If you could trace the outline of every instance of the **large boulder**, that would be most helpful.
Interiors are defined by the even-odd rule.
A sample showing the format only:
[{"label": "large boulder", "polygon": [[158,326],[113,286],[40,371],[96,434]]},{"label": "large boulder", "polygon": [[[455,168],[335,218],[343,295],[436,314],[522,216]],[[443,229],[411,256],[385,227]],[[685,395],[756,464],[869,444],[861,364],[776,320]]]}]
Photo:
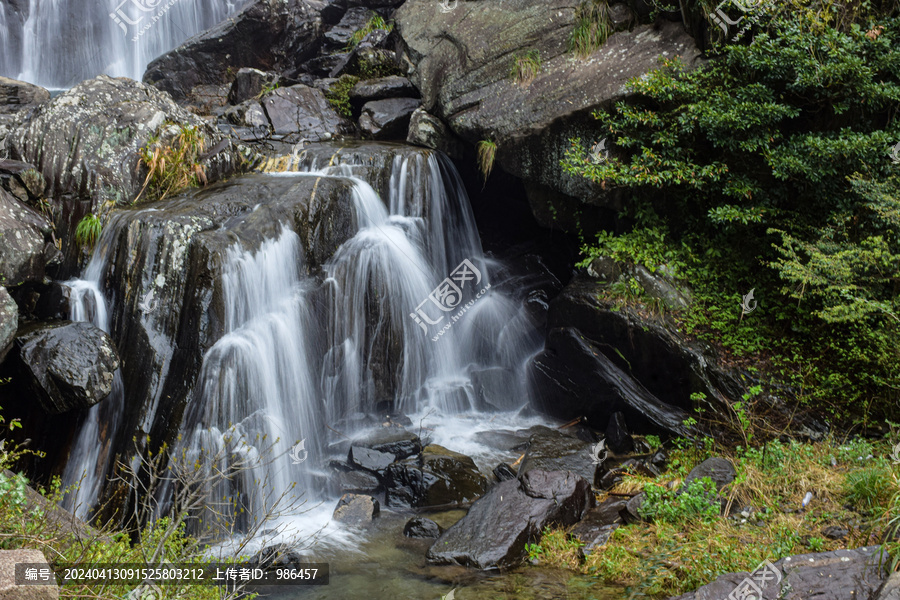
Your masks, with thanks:
[{"label": "large boulder", "polygon": [[580,440],[544,426],[538,426],[532,429],[527,449],[518,470],[519,478],[533,470],[554,471],[569,471],[583,478],[590,483],[594,483],[597,466],[594,461],[590,443]]},{"label": "large boulder", "polygon": [[101,330],[86,322],[43,325],[20,334],[15,340],[19,350],[19,357],[42,409],[51,415],[90,407],[105,398],[112,390],[115,372],[120,366],[119,356],[109,336]]},{"label": "large boulder", "polygon": [[389,98],[382,100],[377,100],[366,103],[363,107],[359,122],[360,128],[363,134],[374,139],[386,140],[391,139],[405,139],[407,135],[411,116],[421,102],[416,98]]},{"label": "large boulder", "polygon": [[[614,200],[611,194],[585,179],[564,173],[560,163],[574,136],[592,143],[603,136],[591,112],[628,97],[625,82],[658,66],[657,58],[681,56],[688,65],[694,64],[700,51],[681,23],[665,22],[616,33],[587,58],[577,58],[568,51],[569,39],[575,27],[579,3],[568,0],[509,0],[501,10],[492,2],[464,2],[459,9],[446,12],[435,10],[434,0],[407,0],[393,16],[406,47],[406,59],[415,67],[410,78],[423,94],[423,108],[446,121],[454,132],[471,144],[489,138],[497,144],[497,161],[504,170],[527,181],[529,196],[548,191],[604,204]],[[517,82],[509,75],[516,56],[536,50],[541,58],[540,72],[527,86]]]},{"label": "large boulder", "polygon": [[50,99],[50,93],[42,87],[25,82],[0,76],[0,114],[15,112],[32,107]]},{"label": "large boulder", "polygon": [[295,134],[311,142],[317,142],[355,133],[352,124],[337,113],[327,100],[321,90],[300,84],[289,87],[276,89],[261,101],[273,130],[276,135],[284,135]]},{"label": "large boulder", "polygon": [[[59,588],[56,582],[55,575],[43,553],[38,550],[16,549],[14,550],[0,550],[0,598],[7,600],[57,600],[59,596]],[[17,577],[17,565],[25,564],[29,568],[35,569],[36,581],[24,581]]]},{"label": "large boulder", "polygon": [[884,566],[886,562],[879,547],[866,547],[850,550],[842,549],[829,552],[788,557],[766,565],[761,564],[751,573],[730,573],[721,576],[713,582],[696,590],[677,597],[671,600],[715,600],[728,597],[742,598],[751,597],[739,593],[742,589],[760,600],[837,600],[874,598],[886,575]]},{"label": "large boulder", "polygon": [[4,360],[13,343],[18,325],[18,308],[16,304],[10,296],[5,287],[0,287],[0,363]]},{"label": "large boulder", "polygon": [[481,496],[487,488],[487,480],[480,473],[471,458],[434,444],[425,447],[421,455],[392,464],[385,472],[386,502],[387,507],[403,507],[436,506],[469,502]]},{"label": "large boulder", "polygon": [[179,107],[168,95],[153,88],[126,78],[113,78],[102,75],[83,82],[40,106],[9,134],[5,142],[10,158],[33,164],[47,179],[47,196],[57,196],[68,193],[90,196],[95,208],[107,202],[130,205],[143,185],[148,170],[140,164],[139,151],[157,137],[164,140],[177,134],[179,130],[170,123],[198,128],[207,154],[203,161],[208,181],[213,182],[238,170],[245,163],[240,149],[203,119]]},{"label": "large boulder", "polygon": [[56,257],[56,248],[44,239],[51,233],[51,224],[44,216],[14,198],[0,187],[0,282],[7,286],[15,286],[27,281],[41,281],[44,276],[45,265]]},{"label": "large boulder", "polygon": [[520,479],[505,481],[496,485],[482,498],[473,504],[467,515],[440,536],[426,553],[428,561],[438,564],[454,564],[484,569],[511,567],[522,561],[526,555],[525,544],[538,542],[545,527],[549,525],[568,526],[578,522],[594,504],[594,497],[589,483],[571,472],[533,470]]},{"label": "large boulder", "polygon": [[39,200],[43,198],[46,185],[46,181],[43,176],[33,165],[20,161],[1,159],[0,164],[0,188],[4,189],[22,202],[34,205]]},{"label": "large boulder", "polygon": [[198,85],[230,83],[229,71],[249,67],[265,71],[290,72],[316,51],[321,40],[322,25],[317,3],[304,0],[253,0],[236,14],[212,28],[189,39],[179,47],[159,57],[148,65],[142,81],[169,93],[178,101],[186,99],[193,88]]},{"label": "large boulder", "polygon": [[237,105],[247,100],[258,98],[266,87],[274,84],[278,79],[277,74],[270,72],[265,72],[258,69],[250,68],[239,69],[229,90],[227,99],[230,104]]},{"label": "large boulder", "polygon": [[464,153],[463,143],[447,126],[443,121],[419,107],[411,114],[409,129],[407,135],[407,142],[413,144],[439,150],[455,159],[460,159]]}]

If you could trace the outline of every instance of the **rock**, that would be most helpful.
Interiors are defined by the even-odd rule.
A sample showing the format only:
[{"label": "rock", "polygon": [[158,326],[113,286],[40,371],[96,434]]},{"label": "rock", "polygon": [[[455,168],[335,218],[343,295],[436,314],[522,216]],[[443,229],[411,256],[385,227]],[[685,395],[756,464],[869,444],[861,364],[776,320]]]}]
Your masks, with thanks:
[{"label": "rock", "polygon": [[626,504],[624,513],[622,513],[628,523],[632,523],[639,522],[644,520],[639,511],[645,499],[645,494],[641,492],[629,499]]},{"label": "rock", "polygon": [[224,117],[230,122],[236,125],[251,128],[257,128],[265,130],[269,130],[271,125],[260,102],[256,100],[247,100],[237,105],[230,107],[224,112]]},{"label": "rock", "polygon": [[411,115],[421,102],[417,99],[411,98],[390,98],[388,99],[368,102],[363,106],[359,122],[360,128],[363,134],[374,139],[405,139],[409,126]]},{"label": "rock", "polygon": [[398,461],[420,453],[423,448],[420,438],[416,435],[398,426],[376,428],[355,441],[354,444],[375,450],[379,452],[388,453],[394,455]]},{"label": "rock", "polygon": [[684,488],[697,479],[708,477],[715,483],[717,491],[734,481],[736,474],[734,467],[730,461],[719,457],[713,457],[704,461],[692,469],[684,481]]},{"label": "rock", "polygon": [[595,502],[589,483],[571,472],[534,470],[519,479],[502,482],[493,487],[485,496],[474,503],[466,516],[441,535],[426,553],[427,561],[438,564],[455,564],[483,569],[511,567],[521,562],[526,555],[525,544],[540,541],[541,533],[547,525],[567,526],[576,523]]},{"label": "rock", "polygon": [[348,461],[350,464],[375,474],[382,475],[387,467],[395,461],[395,455],[357,446],[352,446],[349,452]]},{"label": "rock", "polygon": [[445,531],[436,523],[429,519],[421,517],[416,517],[409,520],[406,524],[403,532],[406,537],[419,538],[437,538]]},{"label": "rock", "polygon": [[634,450],[634,441],[627,429],[624,415],[620,412],[616,412],[611,417],[607,426],[605,439],[607,448],[617,454],[625,454]]},{"label": "rock", "polygon": [[593,485],[597,466],[593,461],[590,443],[571,437],[550,428],[540,426],[533,428],[534,432],[529,439],[529,444],[518,470],[518,474],[520,478],[531,470],[538,469],[546,471],[569,471],[578,475]]},{"label": "rock", "polygon": [[386,505],[390,507],[400,507],[435,506],[468,502],[474,500],[483,494],[487,487],[487,480],[480,474],[473,460],[466,456],[433,444],[425,447],[420,457],[412,457],[390,465],[385,472]]},{"label": "rock", "polygon": [[517,476],[516,472],[508,465],[504,463],[501,463],[495,467],[492,472],[499,482],[515,479]]},{"label": "rock", "polygon": [[609,20],[615,31],[624,31],[629,30],[637,24],[637,17],[629,6],[624,3],[616,3],[608,6],[608,12]]},{"label": "rock", "polygon": [[0,287],[0,363],[4,360],[8,352],[11,348],[18,326],[18,308],[16,304],[10,296],[5,287]]},{"label": "rock", "polygon": [[344,64],[350,55],[349,51],[344,53],[338,53],[315,57],[307,62],[304,67],[311,74],[328,79],[335,79],[327,76],[336,69],[339,65]]},{"label": "rock", "polygon": [[50,95],[49,91],[39,86],[22,81],[11,79],[6,77],[0,76],[0,114],[16,112],[25,109],[30,108],[34,105],[44,102],[50,99]]},{"label": "rock", "polygon": [[594,259],[587,268],[587,272],[589,276],[596,278],[606,283],[612,283],[619,279],[622,272],[620,264],[610,257],[602,256]]},{"label": "rock", "polygon": [[[59,588],[49,564],[41,551],[35,550],[15,549],[17,550],[0,550],[0,598],[7,600],[57,600],[59,596]],[[30,584],[16,585],[16,564],[26,564],[39,570],[47,570],[50,574],[51,584]]]},{"label": "rock", "polygon": [[874,600],[900,600],[900,571],[895,571],[886,579],[882,586],[878,591],[877,596],[875,596]]},{"label": "rock", "polygon": [[848,529],[843,527],[835,526],[830,526],[823,529],[822,532],[824,536],[830,539],[837,540],[842,540],[846,538],[850,533]]},{"label": "rock", "polygon": [[175,100],[183,101],[195,86],[203,84],[217,84],[228,83],[228,69],[252,68],[283,73],[295,70],[316,51],[321,37],[321,23],[319,14],[311,2],[303,0],[251,0],[244,8],[216,26],[189,39],[179,47],[157,58],[148,65],[143,81],[171,94]]},{"label": "rock", "polygon": [[610,497],[601,504],[587,511],[582,520],[573,527],[570,533],[583,544],[581,549],[585,556],[589,555],[598,547],[606,543],[617,528],[624,522],[619,513],[626,509],[627,501],[621,498]]},{"label": "rock", "polygon": [[16,338],[20,358],[43,410],[49,414],[63,413],[70,410],[88,408],[106,397],[112,389],[114,374],[120,363],[118,354],[112,341],[106,333],[86,322],[71,323],[63,322],[57,324],[43,325],[21,334]]},{"label": "rock", "polygon": [[333,475],[333,479],[337,485],[338,490],[341,494],[350,493],[357,493],[370,494],[376,492],[381,486],[380,482],[377,476],[365,471],[355,470],[353,471],[339,471]]},{"label": "rock", "polygon": [[690,304],[690,297],[688,293],[677,286],[668,278],[661,273],[652,273],[642,265],[635,265],[632,270],[632,274],[649,296],[660,301],[670,310],[679,310],[688,308]]},{"label": "rock", "polygon": [[464,152],[463,143],[443,122],[420,107],[415,110],[411,116],[409,129],[407,135],[407,143],[414,144],[442,151],[452,158],[459,159]]},{"label": "rock", "polygon": [[167,122],[199,128],[207,155],[202,162],[210,183],[237,171],[245,161],[239,149],[206,121],[176,105],[169,96],[153,88],[126,78],[112,78],[102,75],[81,83],[40,106],[9,134],[5,142],[11,158],[32,163],[47,179],[46,195],[55,197],[68,193],[85,194],[91,197],[94,209],[108,202],[130,205],[143,185],[147,172],[140,164],[138,151],[156,137],[166,140],[179,132]]},{"label": "rock", "polygon": [[483,445],[499,450],[510,452],[522,452],[528,448],[528,440],[531,435],[530,430],[515,431],[507,430],[490,430],[478,432],[474,435],[474,440]]},{"label": "rock", "polygon": [[333,520],[351,525],[360,525],[371,522],[380,513],[380,507],[378,501],[370,496],[354,494],[344,494],[340,499],[333,515]]},{"label": "rock", "polygon": [[55,253],[55,247],[46,248],[45,235],[51,232],[51,224],[43,215],[18,201],[0,187],[0,282],[7,286],[16,286],[27,281],[34,282],[43,280],[45,267]]},{"label": "rock", "polygon": [[245,101],[258,98],[266,87],[272,85],[278,78],[278,74],[271,72],[265,72],[258,69],[246,67],[239,69],[230,88],[227,99],[229,104],[238,105]]},{"label": "rock", "polygon": [[264,98],[262,104],[276,135],[295,134],[312,142],[328,140],[336,136],[353,134],[353,127],[351,123],[339,115],[329,104],[321,90],[302,85],[297,85],[285,88],[278,88]]},{"label": "rock", "polygon": [[223,111],[223,107],[228,104],[228,96],[231,86],[228,84],[201,84],[192,88],[185,101],[189,104],[189,109],[193,112],[205,115],[220,115]]},{"label": "rock", "polygon": [[369,101],[390,98],[413,98],[418,96],[418,91],[407,78],[394,75],[386,77],[364,80],[357,83],[351,90],[349,96],[351,100],[357,102],[361,105]]},{"label": "rock", "polygon": [[476,398],[482,410],[510,411],[521,407],[524,401],[511,395],[508,390],[516,389],[516,373],[510,369],[499,367],[486,368],[488,369],[473,370],[470,375]]},{"label": "rock", "polygon": [[365,37],[357,46],[347,53],[340,53],[341,57],[329,73],[329,77],[339,77],[345,74],[354,75],[364,79],[386,76],[397,71],[397,58],[394,52],[384,48],[389,38],[388,33],[382,30],[374,30]]},{"label": "rock", "polygon": [[372,14],[371,10],[361,7],[354,7],[346,11],[339,23],[327,31],[324,35],[326,42],[334,46],[345,47],[349,45],[352,35],[357,31],[363,28],[367,23]]},{"label": "rock", "polygon": [[[804,600],[812,598],[819,600],[871,599],[882,584],[884,570],[879,561],[879,550],[876,546],[850,550],[843,549],[823,553],[798,555],[779,560],[772,565],[774,572],[768,568],[764,571],[758,567],[754,575],[747,573],[731,573],[723,575],[711,583],[670,600],[715,600],[728,597],[748,578],[755,582],[762,590],[761,600]],[[763,576],[767,581],[761,582]]]},{"label": "rock", "polygon": [[[508,173],[525,180],[530,198],[542,188],[557,199],[585,198],[596,204],[615,204],[618,195],[583,178],[566,174],[560,164],[573,136],[595,141],[604,135],[591,115],[592,111],[629,98],[625,82],[658,67],[658,56],[680,56],[688,66],[695,64],[700,51],[680,22],[637,26],[631,31],[614,34],[587,59],[576,58],[568,50],[569,37],[575,26],[577,4],[563,0],[511,0],[500,11],[490,2],[460,2],[461,9],[443,13],[435,10],[433,0],[407,0],[394,15],[398,30],[406,46],[404,54],[413,67],[411,78],[423,95],[423,108],[443,119],[455,133],[471,144],[490,137],[498,145],[497,165]],[[508,76],[514,56],[529,50],[536,50],[541,58],[540,74],[528,85],[521,85]]]},{"label": "rock", "polygon": [[34,206],[44,195],[44,191],[46,187],[46,181],[33,165],[21,161],[7,160],[0,160],[0,186],[21,202],[30,204]]}]

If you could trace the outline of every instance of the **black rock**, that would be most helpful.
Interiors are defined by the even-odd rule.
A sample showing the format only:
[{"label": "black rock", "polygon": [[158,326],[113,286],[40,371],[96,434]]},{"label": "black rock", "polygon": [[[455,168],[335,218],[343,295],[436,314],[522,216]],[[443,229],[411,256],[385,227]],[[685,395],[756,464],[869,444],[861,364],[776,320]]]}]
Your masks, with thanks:
[{"label": "black rock", "polygon": [[418,97],[418,92],[408,79],[400,76],[393,75],[385,77],[360,81],[352,89],[349,94],[351,101],[355,101],[361,105],[368,101],[381,99],[405,97]]},{"label": "black rock", "polygon": [[364,436],[354,441],[354,445],[370,448],[377,451],[394,455],[396,460],[401,460],[420,453],[423,448],[420,438],[416,435],[399,426],[375,428]]},{"label": "black rock", "polygon": [[643,517],[639,514],[639,510],[643,504],[646,495],[642,492],[628,500],[623,511],[619,512],[628,523],[633,523],[643,521]]},{"label": "black rock", "polygon": [[501,463],[495,467],[492,472],[499,482],[515,479],[517,475],[515,471],[508,465],[504,463]]},{"label": "black rock", "polygon": [[254,99],[260,96],[265,87],[273,84],[279,78],[276,73],[262,71],[258,69],[244,67],[238,70],[228,94],[228,104],[237,105],[247,100]]},{"label": "black rock", "polygon": [[332,480],[336,483],[339,493],[343,494],[348,493],[355,493],[370,494],[376,492],[380,487],[380,482],[377,476],[366,471],[358,470],[353,471],[339,471],[333,475]]},{"label": "black rock", "polygon": [[625,421],[625,415],[621,412],[616,412],[611,416],[606,429],[606,446],[611,450],[617,454],[625,454],[633,451],[634,447],[634,443],[633,439],[629,433]]},{"label": "black rock", "polygon": [[409,520],[406,524],[403,532],[406,537],[419,538],[438,538],[444,531],[438,524],[431,520],[423,517],[416,517]]},{"label": "black rock", "polygon": [[359,122],[360,128],[363,134],[379,140],[392,139],[406,140],[411,115],[420,104],[420,100],[412,98],[390,98],[388,99],[368,102],[363,107]]},{"label": "black rock", "polygon": [[487,482],[471,458],[436,445],[430,445],[425,448],[420,456],[409,458],[391,465],[385,472],[386,506],[394,507],[435,506],[468,502],[474,500],[483,494],[487,487]]},{"label": "black rock", "polygon": [[529,440],[529,444],[518,470],[519,477],[535,469],[546,471],[570,471],[582,477],[593,484],[597,467],[593,460],[590,443],[569,436],[547,427],[539,426],[532,429],[532,434]]},{"label": "black rock", "polygon": [[359,446],[354,446],[349,449],[348,462],[357,467],[376,474],[382,475],[387,467],[396,460],[395,455]]},{"label": "black rock", "polygon": [[717,457],[713,457],[704,461],[692,469],[684,481],[685,487],[694,481],[706,477],[710,478],[715,483],[717,491],[721,491],[722,487],[734,481],[736,474],[734,467],[731,462],[723,458]]},{"label": "black rock", "polygon": [[327,42],[335,46],[344,47],[348,45],[353,34],[364,27],[372,14],[370,10],[360,7],[348,9],[337,24],[326,32],[324,36]]}]

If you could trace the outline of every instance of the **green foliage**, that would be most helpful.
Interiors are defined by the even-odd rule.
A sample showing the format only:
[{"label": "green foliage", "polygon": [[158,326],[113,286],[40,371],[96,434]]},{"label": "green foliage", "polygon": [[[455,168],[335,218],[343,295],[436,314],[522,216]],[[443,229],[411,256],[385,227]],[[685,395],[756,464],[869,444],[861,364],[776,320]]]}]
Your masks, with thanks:
[{"label": "green foliage", "polygon": [[672,490],[655,483],[649,483],[644,486],[645,499],[638,511],[641,516],[648,519],[678,526],[696,521],[707,522],[718,517],[720,510],[717,491],[714,482],[708,478],[701,478],[686,485],[683,490]]},{"label": "green foliage", "polygon": [[891,475],[891,468],[883,460],[874,460],[872,465],[848,473],[845,480],[845,493],[850,503],[861,509],[884,509],[888,504],[892,490]]},{"label": "green foliage", "polygon": [[360,79],[354,75],[343,75],[329,87],[325,93],[326,98],[339,114],[348,118],[352,118],[352,108],[349,99],[350,92]]},{"label": "green foliage", "polygon": [[487,179],[493,167],[496,155],[497,147],[496,143],[490,140],[480,140],[477,145],[477,158],[479,168],[485,180]]},{"label": "green foliage", "polygon": [[200,161],[205,149],[204,138],[200,127],[174,124],[164,130],[165,139],[155,135],[140,152],[141,163],[148,169],[143,188],[135,199],[136,203],[146,190],[150,200],[159,200],[187,188],[197,187],[207,183],[205,168]]},{"label": "green foliage", "polygon": [[[693,288],[694,304],[680,321],[688,333],[713,341],[735,356],[760,360],[772,375],[791,386],[805,402],[815,401],[833,416],[869,418],[866,412],[895,413],[900,403],[900,347],[895,342],[900,332],[900,182],[888,153],[900,139],[896,108],[900,98],[900,18],[870,11],[897,9],[892,3],[866,7],[884,29],[878,33],[854,23],[866,15],[824,3],[825,8],[780,11],[750,43],[719,47],[720,55],[700,69],[689,70],[678,60],[661,59],[661,68],[628,83],[636,98],[595,114],[600,124],[597,136],[611,139],[618,151],[605,162],[591,162],[587,145],[576,138],[562,165],[567,172],[586,177],[627,198],[622,217],[635,227],[619,235],[603,232],[585,252],[586,261],[603,254],[637,262],[672,265]],[[741,296],[753,288],[760,308],[744,317],[740,309]]]},{"label": "green foliage", "polygon": [[541,68],[541,59],[538,50],[529,50],[514,57],[510,70],[510,75],[517,83],[525,85],[530,84],[540,72]]},{"label": "green foliage", "polygon": [[377,30],[382,30],[390,32],[393,28],[393,23],[386,22],[383,17],[373,12],[366,24],[361,28],[353,33],[348,44],[347,49],[351,49],[355,47],[371,32]]},{"label": "green foliage", "polygon": [[75,237],[76,244],[80,247],[85,249],[92,250],[99,239],[102,231],[102,223],[97,215],[91,213],[84,216],[78,224],[76,228]]},{"label": "green foliage", "polygon": [[576,10],[575,21],[575,27],[569,39],[569,50],[579,57],[584,58],[588,56],[603,45],[608,38],[615,31],[609,16],[609,10],[606,0],[584,0]]},{"label": "green foliage", "polygon": [[651,450],[652,453],[659,449],[663,445],[659,437],[655,435],[646,435],[644,438]]}]

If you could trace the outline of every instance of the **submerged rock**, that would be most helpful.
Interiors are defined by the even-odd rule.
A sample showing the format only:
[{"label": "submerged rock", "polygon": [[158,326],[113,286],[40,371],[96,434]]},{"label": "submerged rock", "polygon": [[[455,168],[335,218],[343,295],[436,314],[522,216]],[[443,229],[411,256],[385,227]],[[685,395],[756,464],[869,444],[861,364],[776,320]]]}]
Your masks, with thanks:
[{"label": "submerged rock", "polygon": [[538,542],[545,527],[549,525],[567,526],[576,523],[595,502],[590,483],[570,472],[533,470],[520,479],[502,482],[493,487],[484,497],[475,502],[465,517],[441,535],[426,553],[429,562],[440,564],[455,564],[483,569],[490,569],[515,566],[526,557],[525,544]]},{"label": "submerged rock", "polygon": [[482,495],[487,487],[487,482],[471,458],[436,445],[428,445],[419,457],[412,457],[391,465],[385,472],[386,505],[390,507],[400,507],[435,506],[472,501]]},{"label": "submerged rock", "polygon": [[445,531],[438,524],[431,520],[423,517],[414,517],[407,522],[403,532],[406,537],[417,538],[437,538]]},{"label": "submerged rock", "polygon": [[351,525],[360,525],[371,522],[380,513],[380,507],[378,501],[370,496],[355,494],[344,494],[340,499],[333,515],[333,520]]},{"label": "submerged rock", "polygon": [[64,413],[70,410],[88,408],[108,396],[112,389],[114,374],[120,363],[118,354],[112,341],[106,333],[86,322],[44,325],[17,336],[19,357],[30,379],[37,399],[44,411],[50,414]]}]

